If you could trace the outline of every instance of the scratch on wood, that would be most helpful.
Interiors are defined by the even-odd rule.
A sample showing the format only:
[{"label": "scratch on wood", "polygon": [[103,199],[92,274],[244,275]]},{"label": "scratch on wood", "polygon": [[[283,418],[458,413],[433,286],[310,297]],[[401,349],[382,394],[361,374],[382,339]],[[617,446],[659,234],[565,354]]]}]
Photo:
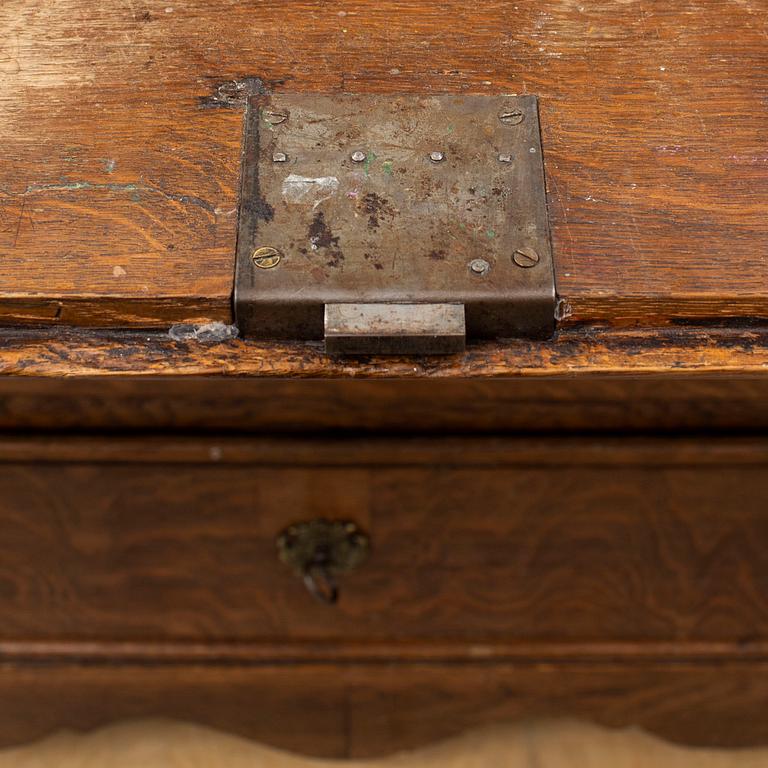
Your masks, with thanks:
[{"label": "scratch on wood", "polygon": [[21,226],[25,210],[26,201],[25,197],[22,201],[21,210],[19,215],[16,228],[12,247],[15,248],[17,244],[20,232]]},{"label": "scratch on wood", "polygon": [[[55,184],[33,184],[28,186],[22,195],[23,197],[40,192],[73,191],[88,190],[86,191],[103,190],[114,192],[144,192],[161,195],[167,199],[187,205],[191,205],[199,207],[214,215],[217,209],[215,205],[199,197],[185,194],[167,192],[158,188],[146,185],[133,183],[116,183],[98,184],[78,181]],[[25,199],[22,203],[22,214],[24,205]]]}]

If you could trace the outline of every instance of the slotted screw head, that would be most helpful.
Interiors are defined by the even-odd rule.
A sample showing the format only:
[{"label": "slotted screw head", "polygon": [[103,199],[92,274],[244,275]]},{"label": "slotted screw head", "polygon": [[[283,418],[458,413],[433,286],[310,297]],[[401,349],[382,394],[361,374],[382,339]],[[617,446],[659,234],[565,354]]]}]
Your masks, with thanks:
[{"label": "slotted screw head", "polygon": [[510,126],[517,125],[523,122],[524,118],[524,114],[523,111],[517,108],[511,108],[507,109],[503,109],[499,114],[499,119],[502,124]]},{"label": "slotted screw head", "polygon": [[469,265],[470,270],[474,273],[480,275],[487,273],[490,267],[489,263],[484,259],[477,258],[471,261]]},{"label": "slotted screw head", "polygon": [[523,268],[529,268],[535,266],[540,260],[540,255],[536,250],[530,247],[521,247],[514,252],[513,256],[513,260],[516,265]]},{"label": "slotted screw head", "polygon": [[277,266],[281,259],[281,255],[279,251],[272,247],[260,247],[255,250],[252,255],[252,260],[255,266],[261,269],[270,269]]},{"label": "slotted screw head", "polygon": [[366,159],[366,153],[362,151],[358,150],[352,153],[351,157],[352,161],[357,163],[362,162]]},{"label": "slotted screw head", "polygon": [[273,125],[277,125],[285,122],[288,118],[288,114],[284,112],[275,110],[268,110],[263,113],[263,116],[266,122]]}]

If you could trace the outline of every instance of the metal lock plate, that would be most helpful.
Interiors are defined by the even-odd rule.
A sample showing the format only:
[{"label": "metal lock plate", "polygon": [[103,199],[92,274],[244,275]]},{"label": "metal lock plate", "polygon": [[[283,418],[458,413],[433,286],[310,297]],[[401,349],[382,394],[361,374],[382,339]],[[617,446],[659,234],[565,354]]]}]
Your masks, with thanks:
[{"label": "metal lock plate", "polygon": [[251,96],[247,106],[234,307],[242,334],[263,339],[326,339],[327,350],[340,353],[448,353],[463,350],[464,338],[547,337],[554,331],[555,291],[536,98],[531,96],[274,94]]}]

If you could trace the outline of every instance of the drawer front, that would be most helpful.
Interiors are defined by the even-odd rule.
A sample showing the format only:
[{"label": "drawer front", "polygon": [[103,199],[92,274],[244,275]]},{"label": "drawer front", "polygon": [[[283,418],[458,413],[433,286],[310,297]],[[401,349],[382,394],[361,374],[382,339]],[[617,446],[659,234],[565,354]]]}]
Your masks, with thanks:
[{"label": "drawer front", "polygon": [[[147,463],[110,459],[59,463],[11,462],[0,464],[0,638],[4,640],[260,641],[290,638],[340,640],[438,640],[442,642],[757,641],[768,637],[768,473],[762,460],[724,461],[699,461],[695,444],[684,461],[666,461],[665,447],[617,461],[608,446],[595,461],[584,460],[578,445],[561,451],[562,461],[542,464],[518,445],[513,454],[478,455],[471,443],[452,460],[424,458],[417,462],[389,462],[390,448],[362,456],[353,443],[327,462],[322,442],[295,464],[283,455],[226,463],[187,463],[148,452]],[[289,524],[320,517],[354,521],[371,536],[368,561],[340,578],[340,601],[331,607],[314,600],[298,577],[278,559],[275,538]]]}]

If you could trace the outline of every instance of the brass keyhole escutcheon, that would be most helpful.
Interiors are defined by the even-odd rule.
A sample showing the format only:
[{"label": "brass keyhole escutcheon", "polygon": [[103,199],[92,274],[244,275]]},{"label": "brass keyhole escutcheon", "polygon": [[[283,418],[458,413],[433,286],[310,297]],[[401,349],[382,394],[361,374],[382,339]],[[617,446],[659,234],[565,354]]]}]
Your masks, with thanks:
[{"label": "brass keyhole escutcheon", "polygon": [[276,542],[280,560],[291,568],[303,581],[309,592],[320,601],[329,604],[337,603],[339,591],[336,579],[339,574],[352,570],[364,561],[370,549],[370,539],[354,522],[337,520],[317,519],[291,525],[279,534]]}]

